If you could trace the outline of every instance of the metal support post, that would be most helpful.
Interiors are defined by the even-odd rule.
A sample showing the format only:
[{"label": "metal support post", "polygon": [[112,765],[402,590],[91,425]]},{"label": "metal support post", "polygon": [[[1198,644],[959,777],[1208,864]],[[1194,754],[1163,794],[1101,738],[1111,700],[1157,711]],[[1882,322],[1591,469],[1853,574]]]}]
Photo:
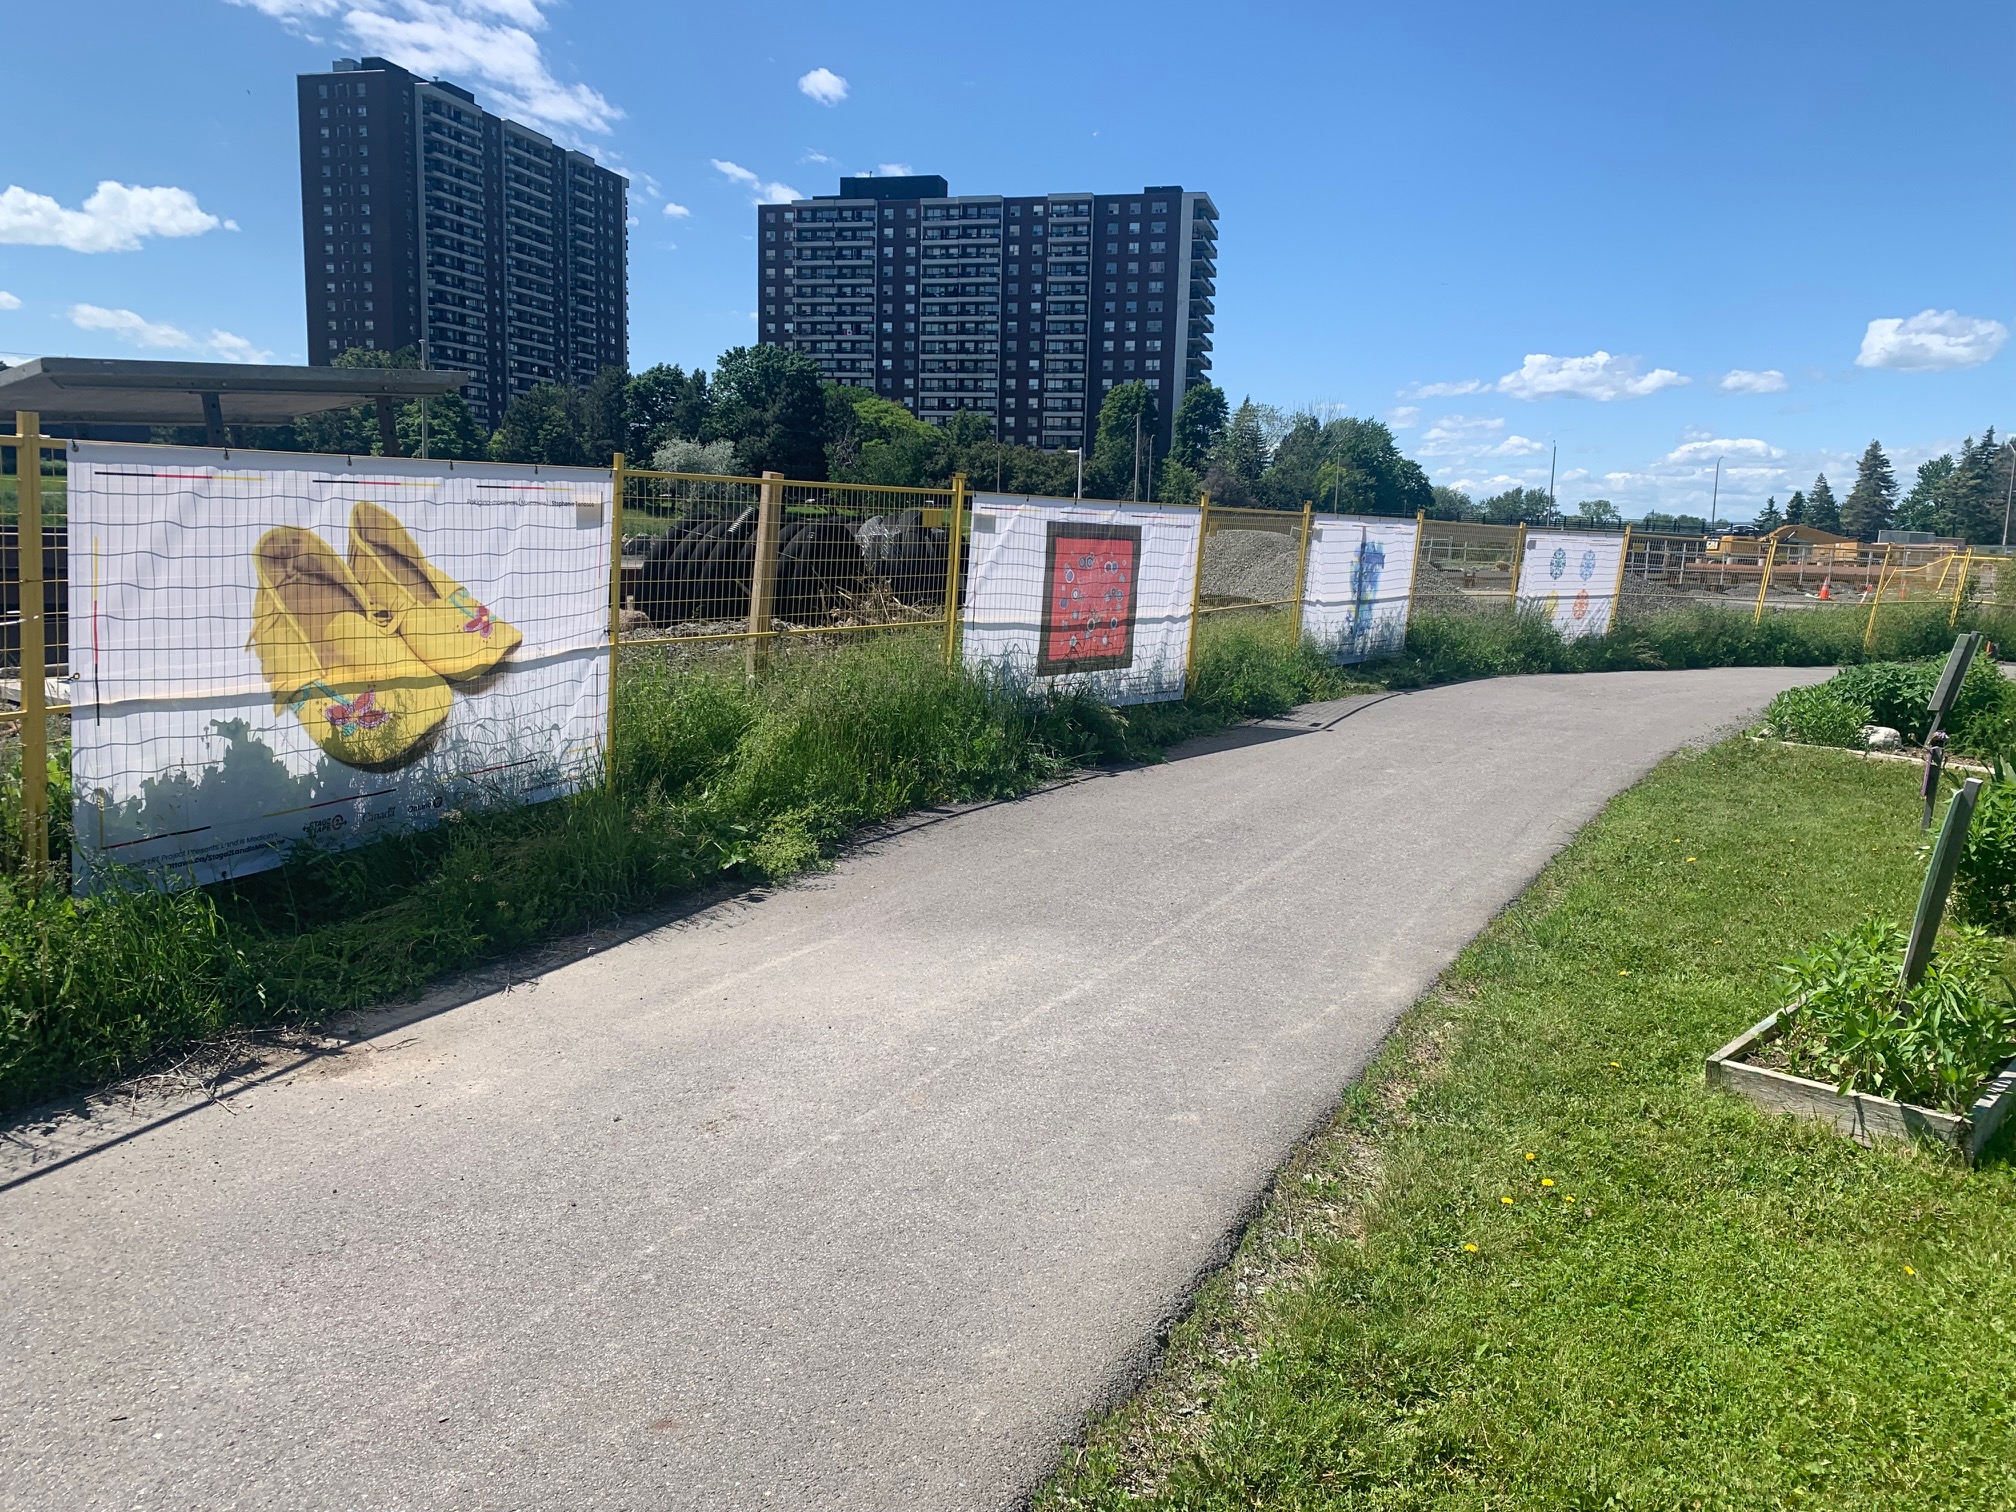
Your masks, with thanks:
[{"label": "metal support post", "polygon": [[1313,523],[1313,503],[1305,501],[1293,593],[1294,634],[1291,638],[1291,644],[1300,644],[1304,612],[1307,569],[1311,547],[1311,534]]},{"label": "metal support post", "polygon": [[1186,641],[1185,688],[1186,697],[1194,689],[1196,676],[1196,651],[1201,604],[1201,592],[1205,548],[1208,537],[1210,504],[1209,493],[1200,493],[1199,507],[1199,527],[1189,626]]},{"label": "metal support post", "polygon": [[41,878],[49,864],[47,738],[45,685],[46,649],[44,559],[41,477],[42,438],[38,412],[16,412],[17,548],[20,623],[19,630],[22,827],[25,868],[32,878]]},{"label": "metal support post", "polygon": [[610,563],[608,686],[606,692],[607,724],[604,757],[605,779],[613,774],[616,709],[622,602],[623,510],[625,487],[625,454],[619,451],[613,454],[611,472],[612,489]]},{"label": "metal support post", "polygon": [[1770,539],[1760,583],[1760,587],[1753,618],[1753,625],[1760,624],[1771,579],[1778,543],[1776,537]]},{"label": "metal support post", "polygon": [[1511,562],[1511,585],[1508,594],[1508,607],[1516,609],[1518,588],[1523,566],[1523,556],[1527,533],[1527,525],[1523,522],[1518,525]]},{"label": "metal support post", "polygon": [[1971,546],[1964,555],[1955,585],[1949,615],[1949,630],[1957,624],[1957,615],[1963,599],[1967,582],[1971,571],[1972,550]]},{"label": "metal support post", "polygon": [[1876,586],[1870,602],[1870,611],[1865,630],[1863,648],[1866,653],[1872,646],[1877,614],[1883,591],[1887,581],[1891,552],[1891,547],[1886,545],[1882,562],[1879,568]]},{"label": "metal support post", "polygon": [[945,625],[943,646],[947,668],[957,667],[959,619],[959,594],[961,583],[962,551],[968,487],[966,475],[962,472],[954,475],[952,482],[952,496],[946,524],[948,558],[945,585]]}]

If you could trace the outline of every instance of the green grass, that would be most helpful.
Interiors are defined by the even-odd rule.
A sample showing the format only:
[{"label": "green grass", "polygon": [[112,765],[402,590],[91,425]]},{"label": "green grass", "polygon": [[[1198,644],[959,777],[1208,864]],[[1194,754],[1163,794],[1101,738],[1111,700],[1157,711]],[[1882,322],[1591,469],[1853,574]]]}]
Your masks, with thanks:
[{"label": "green grass", "polygon": [[[739,653],[683,656],[675,665],[640,652],[625,654],[611,784],[572,799],[515,812],[469,815],[431,832],[314,860],[179,899],[109,900],[80,905],[54,889],[37,893],[0,882],[0,1110],[128,1074],[188,1041],[247,1026],[300,1022],[410,994],[440,975],[724,881],[775,881],[820,864],[858,827],[925,804],[1024,793],[1072,766],[1149,759],[1181,739],[1353,690],[1519,672],[1840,659],[1859,652],[1862,615],[1849,608],[1778,615],[1759,630],[1726,611],[1684,611],[1569,646],[1533,618],[1502,613],[1421,617],[1402,657],[1363,668],[1334,669],[1291,637],[1278,611],[1214,615],[1201,624],[1193,696],[1180,703],[1111,710],[1079,697],[1031,703],[938,663],[935,636],[898,633],[836,652],[794,647],[760,687],[744,682]],[[1889,656],[1940,651],[1947,638],[1942,611],[1885,608],[1876,649]],[[12,771],[0,760],[0,875],[19,873],[18,746]],[[67,762],[59,741],[52,759],[53,854],[67,854]]]},{"label": "green grass", "polygon": [[1954,639],[1945,604],[1883,604],[1870,645],[1864,646],[1869,610],[1847,605],[1768,613],[1754,626],[1749,615],[1722,607],[1688,607],[1623,622],[1606,634],[1565,642],[1536,615],[1503,610],[1426,613],[1413,618],[1403,653],[1366,669],[1391,687],[1411,688],[1475,677],[1521,674],[1742,666],[1813,666],[1944,656]]},{"label": "green grass", "polygon": [[2016,1506],[2016,1238],[2016,1180],[2005,1157],[1972,1172],[1920,1146],[1867,1149],[1704,1088],[1701,1058],[1774,1004],[1773,964],[1868,911],[1908,916],[1918,881],[1915,771],[1741,741],[1675,757],[1610,807],[1459,960],[1411,1016],[1330,1127],[1288,1165],[1231,1265],[1207,1283],[1149,1389],[1102,1422],[1036,1504],[1042,1508],[1600,1509],[2001,1508]]},{"label": "green grass", "polygon": [[[776,881],[819,865],[857,828],[927,804],[1022,794],[1077,765],[1152,758],[1175,740],[1368,685],[1289,645],[1277,623],[1216,624],[1201,638],[1197,695],[1182,704],[1116,711],[1079,697],[1031,701],[943,665],[935,636],[893,635],[834,654],[783,654],[763,684],[746,682],[739,651],[668,664],[645,653],[628,656],[619,683],[612,781],[568,799],[517,810],[462,815],[428,832],[308,860],[245,881],[166,896],[146,892],[78,904],[58,887],[35,891],[0,882],[0,1109],[123,1076],[181,1045],[237,1027],[304,1022],[410,994],[440,975],[719,883]],[[19,872],[18,745],[13,770],[0,769],[0,868]],[[67,774],[60,750],[53,762],[56,811],[66,813]],[[68,850],[67,827],[52,836],[57,855]]]}]

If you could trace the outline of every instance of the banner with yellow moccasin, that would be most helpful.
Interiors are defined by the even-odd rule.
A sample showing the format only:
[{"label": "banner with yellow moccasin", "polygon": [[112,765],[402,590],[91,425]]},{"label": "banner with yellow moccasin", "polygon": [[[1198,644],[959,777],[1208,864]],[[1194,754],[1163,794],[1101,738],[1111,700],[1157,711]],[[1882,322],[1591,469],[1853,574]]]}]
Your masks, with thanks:
[{"label": "banner with yellow moccasin", "polygon": [[571,790],[598,771],[607,726],[612,476],[600,470],[77,442],[69,451],[68,500],[74,879],[83,891],[125,873],[169,885],[246,875],[279,864],[300,847],[342,848],[495,804],[536,802]]}]

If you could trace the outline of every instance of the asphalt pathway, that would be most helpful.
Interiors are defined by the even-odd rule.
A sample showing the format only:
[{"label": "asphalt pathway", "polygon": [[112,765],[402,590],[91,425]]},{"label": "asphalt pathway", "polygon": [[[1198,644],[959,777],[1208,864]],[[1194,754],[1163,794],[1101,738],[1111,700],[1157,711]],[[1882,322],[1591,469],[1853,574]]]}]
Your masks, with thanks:
[{"label": "asphalt pathway", "polygon": [[275,1079],[0,1192],[0,1507],[28,1509],[959,1509],[1015,1506],[1091,1410],[1124,1391],[1280,1162],[1444,965],[1608,799],[1670,751],[1748,716],[1801,671],[1736,670],[1507,679],[1315,708],[1190,747],[1178,759],[943,818],[868,846],[813,882],[718,907]]}]

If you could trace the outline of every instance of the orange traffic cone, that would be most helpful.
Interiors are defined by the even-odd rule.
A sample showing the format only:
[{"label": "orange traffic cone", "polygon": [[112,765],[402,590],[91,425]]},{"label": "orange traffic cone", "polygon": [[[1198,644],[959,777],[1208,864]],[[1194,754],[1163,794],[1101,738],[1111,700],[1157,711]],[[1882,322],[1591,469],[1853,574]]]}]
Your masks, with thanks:
[{"label": "orange traffic cone", "polygon": [[1825,601],[1831,599],[1830,585],[1832,577],[1824,579],[1817,595],[1817,599]]}]

